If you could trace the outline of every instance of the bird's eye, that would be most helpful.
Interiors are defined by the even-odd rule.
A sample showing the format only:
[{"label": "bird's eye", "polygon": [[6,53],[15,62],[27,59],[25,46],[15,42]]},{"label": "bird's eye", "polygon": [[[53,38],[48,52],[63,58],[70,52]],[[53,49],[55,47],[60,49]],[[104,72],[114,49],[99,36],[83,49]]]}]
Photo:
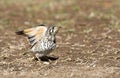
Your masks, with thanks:
[{"label": "bird's eye", "polygon": [[51,29],[49,31],[51,35],[54,31],[52,30],[54,29]]},{"label": "bird's eye", "polygon": [[54,31],[55,27],[53,25],[49,30],[50,35],[51,34],[54,34],[56,32]]},{"label": "bird's eye", "polygon": [[53,33],[53,29],[51,29],[50,32]]},{"label": "bird's eye", "polygon": [[54,31],[54,27],[52,27],[51,30],[52,34]]}]

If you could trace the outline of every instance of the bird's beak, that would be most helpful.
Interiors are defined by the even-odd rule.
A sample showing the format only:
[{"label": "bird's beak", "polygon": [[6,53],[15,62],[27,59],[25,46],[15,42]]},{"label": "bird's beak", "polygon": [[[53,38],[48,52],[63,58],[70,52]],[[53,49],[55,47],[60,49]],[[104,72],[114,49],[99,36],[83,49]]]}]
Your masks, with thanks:
[{"label": "bird's beak", "polygon": [[56,26],[54,29],[55,33],[56,33],[62,28],[57,26]]}]

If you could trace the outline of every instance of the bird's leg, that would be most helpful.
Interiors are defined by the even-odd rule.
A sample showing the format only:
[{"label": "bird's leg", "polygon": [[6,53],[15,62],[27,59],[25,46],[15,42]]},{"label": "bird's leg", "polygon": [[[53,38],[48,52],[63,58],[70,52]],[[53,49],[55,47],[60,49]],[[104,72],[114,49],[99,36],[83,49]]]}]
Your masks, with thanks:
[{"label": "bird's leg", "polygon": [[39,59],[43,56],[41,54],[37,53],[35,55],[38,61],[41,63],[41,59]]},{"label": "bird's leg", "polygon": [[41,65],[41,63],[45,64],[49,64],[49,61],[47,57],[42,55],[43,54],[36,53],[35,55]]},{"label": "bird's leg", "polygon": [[35,53],[32,53],[33,59],[31,60],[36,61],[38,60],[38,59]]}]

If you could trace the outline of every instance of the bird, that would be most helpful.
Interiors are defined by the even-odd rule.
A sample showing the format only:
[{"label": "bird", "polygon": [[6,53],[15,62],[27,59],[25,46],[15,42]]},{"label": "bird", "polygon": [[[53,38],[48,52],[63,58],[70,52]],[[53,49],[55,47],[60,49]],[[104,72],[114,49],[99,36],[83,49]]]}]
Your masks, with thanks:
[{"label": "bird", "polygon": [[49,26],[41,24],[42,25],[38,25],[35,27],[33,27],[17,31],[16,34],[18,35],[22,35],[26,37],[27,37],[28,40],[31,46],[30,48],[33,53],[38,60],[40,61],[41,58],[48,55],[49,54],[56,48],[56,35],[60,27],[52,25]]}]

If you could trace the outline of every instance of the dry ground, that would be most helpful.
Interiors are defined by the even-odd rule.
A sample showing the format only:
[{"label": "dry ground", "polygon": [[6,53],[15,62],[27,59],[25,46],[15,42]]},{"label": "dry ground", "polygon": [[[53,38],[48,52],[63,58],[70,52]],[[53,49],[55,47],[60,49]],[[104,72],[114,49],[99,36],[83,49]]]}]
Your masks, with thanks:
[{"label": "dry ground", "polygon": [[[43,0],[0,0],[0,77],[3,78],[38,78],[119,78],[120,76],[120,4],[120,0]],[[55,25],[62,26],[62,28],[57,35],[57,43],[58,45],[56,49],[50,56],[57,56],[60,58],[54,61],[53,61],[48,65],[43,64],[38,62],[39,61],[32,60],[33,56],[29,50],[29,44],[27,44],[26,38],[19,36],[17,36],[14,32],[18,30],[31,27],[42,23],[44,23],[48,25],[54,24]]]}]

